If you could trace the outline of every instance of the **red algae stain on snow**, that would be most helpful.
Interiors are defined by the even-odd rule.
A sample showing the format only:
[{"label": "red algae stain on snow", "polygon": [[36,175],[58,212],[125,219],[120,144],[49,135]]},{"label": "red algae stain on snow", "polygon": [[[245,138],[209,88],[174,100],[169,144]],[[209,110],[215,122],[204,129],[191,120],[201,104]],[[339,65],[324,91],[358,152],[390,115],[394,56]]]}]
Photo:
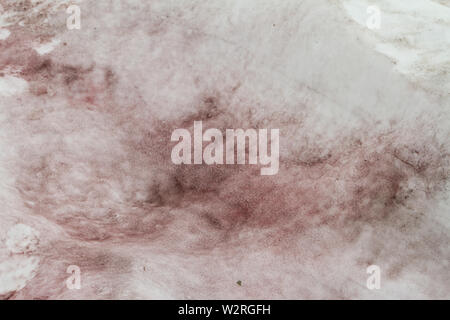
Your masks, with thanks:
[{"label": "red algae stain on snow", "polygon": [[[306,100],[295,101],[292,108],[281,95],[267,99],[249,75],[231,72],[222,78],[213,71],[193,71],[192,78],[203,79],[187,84],[173,80],[186,71],[169,73],[170,90],[158,80],[169,66],[164,59],[139,59],[147,53],[144,47],[132,57],[147,64],[125,63],[122,56],[105,58],[92,42],[92,57],[86,52],[80,53],[84,59],[73,61],[65,56],[83,44],[83,39],[68,41],[67,30],[59,30],[54,34],[62,39],[57,48],[41,56],[35,49],[36,43],[51,41],[49,28],[33,28],[41,23],[38,17],[23,24],[10,27],[11,35],[0,43],[0,72],[26,80],[29,88],[23,94],[3,100],[12,107],[2,111],[7,143],[13,145],[15,161],[8,163],[7,170],[14,173],[13,189],[17,192],[17,206],[24,212],[13,219],[31,219],[50,231],[42,233],[39,247],[35,253],[41,260],[24,288],[7,291],[7,298],[124,298],[147,297],[134,283],[143,283],[152,298],[159,287],[171,297],[187,297],[199,288],[197,297],[280,298],[317,298],[321,294],[304,289],[321,279],[317,285],[325,298],[349,298],[363,295],[358,288],[343,282],[358,271],[364,275],[367,265],[383,262],[387,280],[395,281],[413,265],[415,271],[430,268],[437,279],[446,280],[445,266],[430,261],[429,243],[437,243],[444,259],[450,255],[442,245],[449,241],[447,236],[423,216],[445,192],[449,176],[449,146],[440,140],[431,128],[416,120],[383,128],[372,125],[345,127],[329,138],[308,131],[303,126],[315,116],[314,105]],[[174,165],[170,157],[172,148],[171,135],[175,129],[186,128],[191,132],[194,121],[202,121],[204,130],[215,127],[223,133],[230,128],[275,128],[280,130],[280,168],[275,176],[260,176],[260,166],[240,165]],[[83,275],[84,290],[71,292],[66,285],[66,268],[71,265],[79,266]],[[180,112],[168,115],[157,108],[166,104],[158,90],[179,97]],[[170,24],[151,19],[149,37],[170,37]],[[327,278],[327,274],[339,260],[340,254],[348,267],[337,280]],[[101,43],[117,50],[115,40],[129,37],[115,34]],[[194,33],[188,39],[202,42],[205,36]],[[132,27],[130,37],[142,35]],[[405,251],[397,241],[411,245]],[[93,23],[92,16],[88,15],[86,24]],[[281,112],[268,111],[272,108],[285,110]],[[376,237],[388,237],[385,243]],[[141,275],[148,268],[152,274]],[[144,268],[140,263],[151,260]],[[440,293],[449,289],[443,285]]]}]

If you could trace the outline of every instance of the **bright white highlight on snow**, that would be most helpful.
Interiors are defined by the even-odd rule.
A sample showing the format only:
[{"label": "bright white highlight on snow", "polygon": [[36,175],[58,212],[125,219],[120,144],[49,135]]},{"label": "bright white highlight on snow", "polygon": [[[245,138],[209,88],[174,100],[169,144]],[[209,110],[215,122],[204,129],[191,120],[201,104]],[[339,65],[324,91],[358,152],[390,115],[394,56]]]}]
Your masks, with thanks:
[{"label": "bright white highlight on snow", "polygon": [[8,75],[7,75],[3,77],[0,77],[0,96],[4,96],[7,97],[22,93],[23,92],[28,88],[28,84],[25,80],[21,78]]},{"label": "bright white highlight on snow", "polygon": [[11,32],[7,29],[0,29],[0,40],[4,40],[8,38],[10,36]]},{"label": "bright white highlight on snow", "polygon": [[34,48],[37,53],[41,55],[44,55],[49,53],[55,49],[56,47],[60,42],[60,40],[54,39],[52,41],[41,45]]}]

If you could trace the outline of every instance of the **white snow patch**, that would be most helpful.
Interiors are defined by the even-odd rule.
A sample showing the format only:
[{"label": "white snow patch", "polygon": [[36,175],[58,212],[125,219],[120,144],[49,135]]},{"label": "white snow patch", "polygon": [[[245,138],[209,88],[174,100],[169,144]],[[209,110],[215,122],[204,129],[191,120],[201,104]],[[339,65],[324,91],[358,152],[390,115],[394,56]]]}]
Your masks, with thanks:
[{"label": "white snow patch", "polygon": [[49,53],[55,49],[56,47],[60,42],[60,40],[54,39],[52,41],[44,44],[42,44],[36,47],[34,47],[34,50],[40,55],[44,55]]},{"label": "white snow patch", "polygon": [[8,38],[10,36],[11,32],[7,29],[0,29],[0,40],[4,40]]},{"label": "white snow patch", "polygon": [[5,96],[7,97],[15,95],[24,92],[28,87],[28,82],[21,78],[8,75],[7,75],[3,77],[0,77],[0,96]]},{"label": "white snow patch", "polygon": [[0,295],[6,294],[23,289],[26,285],[28,281],[32,279],[36,274],[37,269],[39,264],[39,259],[36,257],[31,257],[18,255],[9,258],[9,259],[1,263],[0,264]]},{"label": "white snow patch", "polygon": [[11,253],[30,253],[36,250],[39,243],[39,233],[31,227],[24,224],[17,224],[10,229],[7,234],[6,246]]},{"label": "white snow patch", "polygon": [[[410,0],[406,1],[372,0],[342,0],[346,13],[357,23],[367,28],[367,32],[373,36],[374,46],[376,50],[392,59],[396,64],[396,70],[416,80],[426,79],[440,85],[444,84],[444,91],[450,92],[450,38],[450,7],[432,0]],[[369,30],[365,25],[369,16],[367,8],[374,5],[380,9],[380,29]]]}]

